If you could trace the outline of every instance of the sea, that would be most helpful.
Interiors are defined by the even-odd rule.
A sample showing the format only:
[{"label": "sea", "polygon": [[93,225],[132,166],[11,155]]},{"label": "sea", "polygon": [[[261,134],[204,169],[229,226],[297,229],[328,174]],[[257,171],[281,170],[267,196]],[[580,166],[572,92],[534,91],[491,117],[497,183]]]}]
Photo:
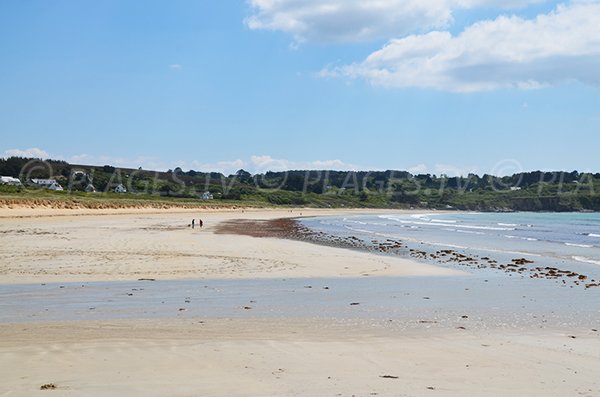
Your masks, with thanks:
[{"label": "sea", "polygon": [[539,264],[571,269],[582,272],[592,278],[600,279],[600,213],[485,213],[423,212],[421,213],[389,213],[349,216],[310,218],[305,218],[301,222],[310,229],[342,237],[354,236],[369,242],[383,242],[389,239],[402,241],[406,246],[404,253],[408,255],[411,248],[431,252],[450,249],[469,255],[475,255],[493,258],[501,262],[522,257]]}]

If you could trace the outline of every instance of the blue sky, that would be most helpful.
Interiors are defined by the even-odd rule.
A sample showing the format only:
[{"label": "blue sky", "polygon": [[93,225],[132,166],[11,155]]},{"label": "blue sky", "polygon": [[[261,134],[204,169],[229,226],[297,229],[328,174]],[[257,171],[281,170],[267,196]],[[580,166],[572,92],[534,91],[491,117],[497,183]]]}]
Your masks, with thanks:
[{"label": "blue sky", "polygon": [[232,172],[241,167],[253,171],[306,168],[358,169],[407,169],[417,172],[460,174],[545,169],[600,171],[600,68],[600,3],[595,1],[556,2],[540,0],[389,0],[376,10],[357,0],[203,1],[135,1],[0,1],[0,155],[40,155],[76,162],[165,169],[177,167]]}]

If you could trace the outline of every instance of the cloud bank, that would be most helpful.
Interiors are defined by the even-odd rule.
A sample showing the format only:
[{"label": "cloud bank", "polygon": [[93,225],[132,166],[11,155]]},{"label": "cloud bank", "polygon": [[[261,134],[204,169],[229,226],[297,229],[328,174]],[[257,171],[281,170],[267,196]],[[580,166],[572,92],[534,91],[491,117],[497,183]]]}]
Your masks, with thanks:
[{"label": "cloud bank", "polygon": [[484,91],[505,88],[529,89],[555,85],[573,81],[595,86],[600,86],[600,3],[592,1],[579,1],[571,4],[558,6],[554,11],[529,20],[514,16],[501,16],[494,20],[482,21],[469,26],[459,36],[452,36],[448,31],[437,31],[392,40],[381,49],[373,53],[360,63],[322,70],[320,76],[355,78],[362,78],[377,86],[402,88],[407,87],[418,87],[460,92]]},{"label": "cloud bank", "polygon": [[524,7],[533,3],[540,3],[547,0],[375,0],[248,0],[254,13],[244,21],[250,29],[280,31],[291,34],[297,42],[313,41],[324,42],[356,42],[397,37],[416,32],[423,32],[433,29],[446,28],[453,20],[453,9],[470,9],[478,7],[511,8]]},{"label": "cloud bank", "polygon": [[290,34],[296,42],[356,42],[387,38],[388,43],[361,61],[321,70],[319,76],[364,80],[375,86],[394,88],[416,87],[455,92],[473,92],[503,89],[533,89],[574,82],[596,87],[600,86],[600,18],[600,0],[574,0],[558,6],[550,12],[529,19],[513,15],[501,15],[493,19],[480,21],[464,28],[461,33],[453,35],[447,28],[453,24],[453,12],[458,10],[494,9],[505,13],[537,3],[550,3],[547,0],[341,0],[247,0],[253,12],[245,21],[249,28],[279,31]]},{"label": "cloud bank", "polygon": [[136,168],[141,167],[147,170],[165,171],[170,168],[180,167],[185,170],[194,170],[204,172],[219,172],[227,175],[232,174],[239,170],[244,169],[253,173],[263,173],[269,171],[310,170],[335,170],[344,171],[365,169],[359,166],[347,163],[338,159],[329,160],[297,161],[273,157],[269,155],[253,155],[247,160],[239,159],[210,162],[203,162],[198,160],[169,162],[156,157],[144,157],[126,158],[101,155],[80,154],[67,156],[59,154],[54,154],[38,148],[28,149],[11,149],[4,151],[1,157],[6,158],[14,156],[21,157],[59,160],[63,160],[73,164],[94,165],[98,166],[107,165],[125,168]]},{"label": "cloud bank", "polygon": [[13,157],[36,158],[45,159],[49,159],[49,153],[44,150],[37,148],[31,148],[27,149],[10,149],[3,151],[3,158]]}]

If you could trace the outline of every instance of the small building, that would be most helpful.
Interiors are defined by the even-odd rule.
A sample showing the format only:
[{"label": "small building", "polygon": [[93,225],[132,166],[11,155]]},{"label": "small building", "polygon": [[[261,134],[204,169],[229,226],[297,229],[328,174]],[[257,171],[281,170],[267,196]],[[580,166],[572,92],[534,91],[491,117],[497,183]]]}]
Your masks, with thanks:
[{"label": "small building", "polygon": [[56,182],[46,187],[50,190],[57,191],[62,191],[64,190],[62,186]]},{"label": "small building", "polygon": [[45,188],[55,191],[60,191],[64,190],[63,188],[56,180],[52,179],[31,179],[31,185],[36,187]]},{"label": "small building", "polygon": [[202,200],[213,200],[214,197],[213,196],[209,191],[205,192],[201,195]]},{"label": "small building", "polygon": [[53,184],[57,183],[55,179],[31,179],[30,183],[32,186],[41,187],[47,187]]},{"label": "small building", "polygon": [[0,179],[0,184],[5,185],[21,186],[22,185],[20,180],[18,178],[14,178],[9,176],[1,176]]},{"label": "small building", "polygon": [[123,184],[119,184],[119,185],[115,187],[114,192],[117,193],[126,193],[127,191],[127,190]]},{"label": "small building", "polygon": [[93,193],[97,192],[96,188],[91,184],[88,184],[85,189],[85,192]]}]

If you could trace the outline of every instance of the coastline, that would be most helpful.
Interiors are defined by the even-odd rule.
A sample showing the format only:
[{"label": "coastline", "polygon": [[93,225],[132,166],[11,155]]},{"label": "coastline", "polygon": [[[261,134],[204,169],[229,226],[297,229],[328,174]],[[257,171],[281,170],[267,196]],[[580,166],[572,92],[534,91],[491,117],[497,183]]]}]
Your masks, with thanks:
[{"label": "coastline", "polygon": [[[458,275],[459,271],[419,263],[402,258],[375,256],[368,253],[351,251],[340,248],[319,246],[305,242],[267,238],[258,239],[241,235],[213,233],[222,222],[243,218],[249,220],[273,220],[300,216],[359,213],[361,210],[264,210],[232,209],[208,211],[142,211],[133,213],[116,210],[92,214],[79,210],[69,213],[35,209],[16,211],[3,209],[0,213],[4,218],[0,228],[0,235],[4,243],[0,248],[0,283],[22,283],[133,280],[148,278],[165,280],[180,279],[322,277],[361,277],[366,274],[385,276],[411,276]],[[204,220],[205,228],[190,229],[191,218]]]},{"label": "coastline", "polygon": [[[111,210],[89,214],[87,210],[1,210],[0,287],[2,310],[0,321],[0,383],[10,396],[35,396],[44,385],[53,385],[52,395],[123,396],[135,395],[184,397],[195,396],[365,396],[430,395],[503,396],[507,394],[552,396],[600,394],[600,342],[596,312],[579,305],[587,296],[584,290],[557,289],[552,285],[525,292],[525,284],[504,275],[479,277],[466,272],[389,255],[379,255],[354,249],[350,239],[345,247],[299,240],[292,218],[366,213],[362,210],[267,210],[257,209],[142,211]],[[190,218],[203,219],[205,228],[191,230]],[[267,222],[273,227],[256,229]]]}]

